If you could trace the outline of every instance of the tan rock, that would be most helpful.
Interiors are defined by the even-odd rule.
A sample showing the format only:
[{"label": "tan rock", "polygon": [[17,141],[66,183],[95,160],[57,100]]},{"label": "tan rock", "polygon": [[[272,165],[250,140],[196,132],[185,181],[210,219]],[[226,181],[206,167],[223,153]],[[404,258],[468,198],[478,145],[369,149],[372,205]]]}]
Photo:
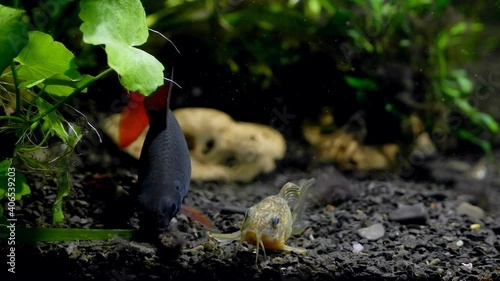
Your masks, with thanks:
[{"label": "tan rock", "polygon": [[192,168],[192,179],[206,181],[210,180],[241,181],[246,182],[250,181],[259,174],[269,172],[275,169],[275,161],[282,158],[286,150],[286,144],[282,135],[271,127],[259,124],[235,121],[225,113],[211,108],[184,108],[173,111],[188,141],[191,152]]},{"label": "tan rock", "polygon": [[[101,127],[105,133],[109,136],[116,145],[119,145],[119,127],[121,115],[120,113],[116,114],[113,114],[106,118],[102,124]],[[127,153],[133,157],[139,159],[141,152],[142,146],[144,142],[149,126],[148,126],[135,141],[128,146],[122,150]]]},{"label": "tan rock", "polygon": [[[225,113],[211,108],[184,108],[173,111],[183,131],[190,150],[192,167],[192,179],[204,181],[216,180],[221,181],[238,181],[247,182],[253,180],[258,174],[270,172],[275,169],[275,161],[280,159],[284,156],[286,149],[286,144],[282,135],[271,127],[259,124],[235,121]],[[103,131],[118,145],[118,133],[120,114],[114,114],[107,118],[102,125]],[[147,128],[137,140],[123,150],[138,160],[147,131]]]},{"label": "tan rock", "polygon": [[[405,145],[393,143],[389,143],[378,145],[367,145],[363,143],[364,136],[362,132],[349,131],[343,127],[339,128],[335,126],[333,118],[324,118],[329,115],[324,113],[318,124],[306,123],[303,128],[303,133],[305,138],[313,147],[315,151],[317,159],[321,162],[333,162],[345,169],[368,170],[388,170],[395,169],[402,159],[401,156],[410,159],[415,157],[424,158],[428,157],[436,153],[436,149],[428,134],[424,130],[424,126],[422,122],[416,114],[411,114],[406,125],[403,126],[403,130],[413,137],[413,143],[409,145]],[[323,133],[325,127],[330,128],[334,128],[333,132]]]}]

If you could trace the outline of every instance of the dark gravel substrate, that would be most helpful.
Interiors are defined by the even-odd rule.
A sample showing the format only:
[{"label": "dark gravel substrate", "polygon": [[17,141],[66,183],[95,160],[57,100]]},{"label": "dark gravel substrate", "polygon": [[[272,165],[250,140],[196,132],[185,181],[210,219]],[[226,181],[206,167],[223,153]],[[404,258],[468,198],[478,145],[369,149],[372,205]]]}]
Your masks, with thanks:
[{"label": "dark gravel substrate", "polygon": [[[318,167],[308,172],[288,166],[249,184],[193,183],[186,204],[197,207],[213,219],[218,230],[225,233],[238,230],[244,215],[224,212],[223,207],[249,207],[269,195],[277,193],[284,182],[313,177],[317,178],[316,190],[311,194],[306,215],[310,227],[299,237],[292,237],[286,244],[307,248],[307,255],[267,251],[267,258],[260,256],[259,263],[255,265],[255,254],[244,246],[235,257],[236,243],[221,245],[208,238],[204,227],[180,213],[173,223],[171,232],[163,237],[166,244],[175,247],[167,249],[148,244],[116,238],[110,241],[91,241],[46,243],[35,246],[16,245],[16,276],[2,270],[1,280],[15,278],[19,280],[33,276],[38,279],[63,280],[346,280],[500,280],[500,191],[497,180],[474,181],[460,174],[450,173],[446,162],[435,162],[431,174],[441,181],[412,182],[394,179],[384,180],[352,175],[343,181],[332,167]],[[74,172],[74,190],[65,202],[66,219],[62,227],[117,228],[131,228],[137,225],[132,187],[136,180],[135,171],[122,167],[114,172],[91,169]],[[19,224],[30,226],[49,226],[51,205],[55,198],[55,183],[38,175],[30,175],[29,180],[33,189],[32,195],[26,198],[18,210]],[[478,219],[474,208],[465,208],[466,214],[458,215],[458,206],[464,202],[470,202],[485,209],[485,216]],[[365,235],[383,236],[375,240],[369,240],[359,235],[357,230],[370,226],[372,231]],[[479,229],[471,229],[472,224],[479,224]]]}]

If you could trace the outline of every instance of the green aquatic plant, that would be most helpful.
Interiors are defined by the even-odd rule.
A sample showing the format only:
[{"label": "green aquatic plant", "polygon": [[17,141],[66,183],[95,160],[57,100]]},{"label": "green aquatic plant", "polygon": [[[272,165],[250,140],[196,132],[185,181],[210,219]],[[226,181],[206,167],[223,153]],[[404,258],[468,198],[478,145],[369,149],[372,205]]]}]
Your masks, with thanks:
[{"label": "green aquatic plant", "polygon": [[[84,0],[79,3],[79,17],[71,20],[81,22],[80,29],[83,36],[82,44],[103,45],[107,56],[107,67],[94,76],[80,73],[75,55],[62,43],[54,40],[51,35],[37,29],[24,10],[18,8],[18,1],[14,1],[13,7],[0,5],[0,81],[0,134],[3,148],[0,157],[0,202],[11,202],[13,197],[17,200],[31,192],[22,173],[36,171],[55,176],[58,190],[52,212],[54,224],[63,221],[63,198],[71,191],[71,183],[69,179],[70,160],[73,154],[73,150],[87,129],[83,123],[64,118],[60,111],[72,97],[86,92],[89,87],[97,81],[114,72],[118,74],[121,84],[128,90],[148,95],[164,83],[163,66],[155,57],[135,47],[146,43],[149,34],[144,7],[139,0],[113,1]],[[15,216],[15,209],[9,204],[9,212],[5,212],[0,205],[0,214],[4,213],[4,219]]]},{"label": "green aquatic plant", "polygon": [[[117,236],[126,239],[130,239],[135,235],[135,231],[124,229],[83,229],[61,228],[44,228],[40,227],[28,228],[18,228],[15,229],[17,242],[27,243],[50,242],[75,241],[94,240],[107,240]],[[11,231],[8,226],[0,226],[0,240],[6,240]]]},{"label": "green aquatic plant", "polygon": [[[214,55],[216,63],[223,65],[233,73],[246,77],[242,80],[257,83],[264,89],[279,87],[279,81],[287,81],[287,77],[281,77],[278,70],[291,65],[298,64],[312,56],[320,57],[338,70],[345,83],[334,90],[354,94],[358,109],[369,107],[383,115],[392,115],[402,120],[415,111],[425,123],[427,131],[434,137],[439,147],[446,150],[456,137],[479,145],[484,151],[489,153],[491,140],[499,131],[499,124],[487,114],[478,110],[468,101],[476,86],[463,67],[464,63],[473,59],[472,53],[479,43],[478,37],[483,27],[477,14],[469,11],[476,9],[465,4],[452,3],[448,0],[431,1],[427,0],[393,1],[376,0],[328,1],[321,0],[275,1],[219,1],[215,0],[195,1],[186,0],[166,1],[163,6],[158,6],[156,1],[146,1],[145,7],[155,7],[148,16],[148,22],[158,30],[167,30],[175,36],[188,33],[206,41],[206,45]],[[452,122],[459,115],[463,122]],[[311,78],[304,73],[304,82]],[[379,108],[373,109],[375,103]]]},{"label": "green aquatic plant", "polygon": [[[450,140],[454,135],[478,145],[487,153],[491,152],[490,141],[494,138],[489,138],[487,132],[494,137],[499,131],[499,125],[491,116],[478,110],[470,104],[469,99],[474,90],[474,85],[467,73],[460,65],[472,57],[463,50],[470,50],[477,42],[477,35],[483,28],[482,23],[474,22],[455,11],[448,1],[433,1],[417,0],[405,2],[373,0],[371,1],[354,1],[361,8],[355,13],[357,21],[352,22],[346,33],[351,37],[355,55],[373,61],[371,65],[383,66],[385,61],[395,60],[409,68],[409,77],[401,76],[401,80],[408,78],[424,86],[416,88],[424,94],[417,92],[413,85],[405,89],[411,96],[406,98],[404,109],[395,105],[402,99],[392,93],[381,93],[386,103],[385,110],[400,115],[406,107],[417,112],[426,122],[428,131],[433,135],[440,135],[436,141],[437,145],[443,148],[450,145]],[[379,85],[384,77],[378,77],[375,73],[365,72],[359,74],[358,83],[354,83],[347,75],[346,82],[359,92],[364,86],[360,83],[361,79],[370,79]],[[450,121],[452,114],[459,114],[465,121],[457,125]],[[363,67],[361,62],[356,68]],[[484,134],[471,133],[480,131]],[[449,141],[443,141],[443,136]],[[463,125],[469,123],[468,128]]]}]

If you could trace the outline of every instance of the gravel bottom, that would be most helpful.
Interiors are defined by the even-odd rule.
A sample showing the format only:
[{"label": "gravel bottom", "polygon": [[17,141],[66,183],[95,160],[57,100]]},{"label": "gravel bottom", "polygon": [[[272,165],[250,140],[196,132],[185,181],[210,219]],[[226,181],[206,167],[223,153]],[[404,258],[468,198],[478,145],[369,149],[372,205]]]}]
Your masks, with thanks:
[{"label": "gravel bottom", "polygon": [[[34,274],[40,279],[63,280],[241,280],[482,280],[500,280],[500,189],[496,181],[474,181],[459,174],[449,175],[447,165],[439,164],[431,172],[437,180],[413,182],[396,179],[382,180],[378,177],[350,175],[345,178],[330,166],[320,166],[308,172],[295,168],[282,168],[249,184],[193,183],[185,205],[197,207],[215,222],[216,230],[225,233],[239,230],[244,216],[231,210],[236,209],[244,210],[270,195],[276,194],[285,182],[314,177],[317,181],[309,197],[305,217],[309,225],[302,235],[291,237],[286,243],[291,246],[307,248],[307,254],[266,251],[266,258],[261,254],[255,264],[255,251],[245,243],[235,255],[237,241],[226,245],[217,242],[207,236],[207,229],[180,212],[172,223],[169,232],[163,235],[161,244],[152,244],[117,237],[107,241],[80,241],[16,245],[16,275],[3,270],[1,280],[25,279]],[[134,188],[136,172],[124,167],[111,173],[93,170],[73,173],[74,189],[63,204],[66,218],[60,227],[83,228],[136,228],[138,223]],[[18,226],[50,226],[51,206],[55,199],[55,182],[39,175],[29,175],[28,179],[32,187],[32,194],[23,201],[17,212]]]}]

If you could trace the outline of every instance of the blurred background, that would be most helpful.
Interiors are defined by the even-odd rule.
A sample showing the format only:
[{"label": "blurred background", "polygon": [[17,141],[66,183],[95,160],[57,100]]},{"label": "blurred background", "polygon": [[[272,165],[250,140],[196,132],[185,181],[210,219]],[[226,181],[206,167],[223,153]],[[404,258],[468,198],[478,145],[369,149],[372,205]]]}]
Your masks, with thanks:
[{"label": "blurred background", "polygon": [[[366,145],[412,144],[423,131],[438,152],[471,150],[490,153],[497,139],[499,114],[500,64],[500,37],[496,36],[499,25],[500,3],[489,0],[472,2],[415,0],[403,1],[344,1],[340,0],[250,1],[235,0],[223,1],[143,0],[149,26],[170,40],[151,32],[148,43],[139,47],[154,55],[169,69],[175,68],[175,80],[182,88],[174,88],[171,108],[190,107],[208,107],[222,110],[237,120],[255,122],[271,126],[292,139],[315,142],[340,128],[346,129],[352,138]],[[82,71],[94,74],[106,67],[105,53],[101,48],[82,44],[77,2],[69,1],[53,11],[53,20],[42,28],[75,52]],[[96,84],[87,95],[101,112],[117,111],[111,104],[124,93],[115,76]],[[36,25],[37,13],[42,14],[50,1],[21,1]]]}]

